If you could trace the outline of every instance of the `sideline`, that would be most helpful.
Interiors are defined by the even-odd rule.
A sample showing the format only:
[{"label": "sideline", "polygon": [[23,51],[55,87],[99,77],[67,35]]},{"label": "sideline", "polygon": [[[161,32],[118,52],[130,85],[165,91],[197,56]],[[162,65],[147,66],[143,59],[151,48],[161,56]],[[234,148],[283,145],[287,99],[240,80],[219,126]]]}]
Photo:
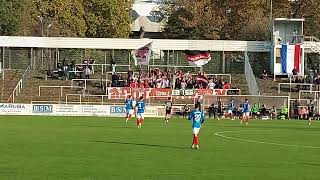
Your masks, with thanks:
[{"label": "sideline", "polygon": [[271,131],[269,130],[242,130],[238,131],[226,131],[218,132],[214,133],[214,135],[220,137],[228,139],[240,141],[244,141],[248,142],[264,144],[280,146],[293,147],[303,148],[320,149],[320,147],[314,146],[295,145],[293,144],[285,144],[269,142],[254,140],[238,138],[224,135],[222,134],[227,133],[234,133],[248,131],[246,132],[256,131],[260,132],[261,131]]}]

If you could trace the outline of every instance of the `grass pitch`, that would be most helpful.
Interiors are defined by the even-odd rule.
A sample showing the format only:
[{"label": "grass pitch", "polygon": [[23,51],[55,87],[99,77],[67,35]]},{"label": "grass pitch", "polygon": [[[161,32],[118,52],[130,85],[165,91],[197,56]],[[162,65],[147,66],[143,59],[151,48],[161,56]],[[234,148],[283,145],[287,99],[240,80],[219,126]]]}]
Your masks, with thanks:
[{"label": "grass pitch", "polygon": [[200,133],[200,150],[190,150],[192,139],[191,125],[189,121],[181,118],[171,120],[168,124],[164,124],[162,119],[146,118],[142,129],[137,129],[134,120],[125,125],[123,118],[70,117],[1,116],[0,121],[0,179],[38,180],[55,179],[86,180],[123,179],[127,180],[134,179],[156,179],[163,180],[174,179],[193,180],[197,179],[242,180],[282,180],[286,179],[303,180],[320,180],[320,122],[315,122],[309,127],[306,121],[252,121],[246,126],[240,125],[239,121],[220,121],[207,119]]}]

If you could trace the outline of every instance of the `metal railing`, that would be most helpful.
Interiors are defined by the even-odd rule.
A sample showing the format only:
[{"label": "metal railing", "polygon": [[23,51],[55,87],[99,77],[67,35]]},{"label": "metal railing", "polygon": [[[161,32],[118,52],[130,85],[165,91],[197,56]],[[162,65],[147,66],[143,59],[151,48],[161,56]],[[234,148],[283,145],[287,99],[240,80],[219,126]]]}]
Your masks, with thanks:
[{"label": "metal railing", "polygon": [[290,83],[279,83],[278,86],[278,94],[282,93],[281,92],[281,84],[282,86],[285,85],[289,85],[289,91],[290,89],[289,94],[291,95],[292,90],[292,86],[302,86],[309,87],[309,91],[307,92],[311,92],[312,91],[314,86],[315,86],[314,84],[304,83],[294,83],[288,82]]},{"label": "metal railing", "polygon": [[15,101],[15,97],[19,96],[19,94],[20,94],[23,87],[26,82],[29,75],[31,71],[31,66],[28,66],[26,70],[23,72],[22,77],[17,84],[9,97],[7,101],[7,102],[11,102],[14,103]]},{"label": "metal railing", "polygon": [[31,104],[61,104],[61,101],[31,101]]},{"label": "metal railing", "polygon": [[0,74],[2,74],[2,79],[3,81],[5,77],[4,74],[4,68],[2,66],[2,62],[0,62]]},{"label": "metal railing", "polygon": [[255,75],[254,75],[249,59],[248,52],[245,52],[245,72],[246,80],[248,85],[249,91],[251,95],[258,95],[259,93],[259,91]]},{"label": "metal railing", "polygon": [[[232,75],[230,74],[204,74],[207,76],[214,76],[217,80],[219,76],[220,77],[226,77],[227,76],[229,80],[229,81],[227,82],[231,84],[232,82]],[[193,74],[193,73],[190,75],[196,75],[198,74]]]},{"label": "metal railing", "polygon": [[320,91],[306,90],[300,90],[299,93],[299,101],[301,98],[302,100],[301,95],[306,93],[311,94],[315,95],[314,96],[314,99],[319,99]]},{"label": "metal railing", "polygon": [[318,37],[310,36],[306,36],[305,39],[307,43],[308,41],[307,47],[309,47],[310,48],[312,52],[320,53],[320,39],[316,38]]},{"label": "metal railing", "polygon": [[130,69],[130,65],[129,64],[127,65],[111,64],[76,64],[76,66],[91,66],[96,67],[94,66],[100,67],[101,65],[101,71],[103,76],[104,74],[107,70],[108,69],[109,69],[108,67],[114,68],[116,70],[117,67],[128,67],[126,68]]},{"label": "metal railing", "polygon": [[167,64],[165,65],[150,65],[152,64],[148,65],[148,69],[153,68],[173,68],[175,73],[176,72],[178,71],[178,68],[187,68],[194,69],[195,73],[196,72],[198,68],[200,70],[201,68],[200,67],[190,66],[176,66]]},{"label": "metal railing", "polygon": [[74,89],[72,88],[80,89],[84,90],[84,87],[78,86],[39,86],[39,94],[37,95],[41,96],[41,89],[46,88],[52,88],[50,89],[55,88],[60,88],[60,97],[63,97],[63,89]]},{"label": "metal railing", "polygon": [[87,82],[90,81],[103,82],[107,82],[105,83],[112,82],[106,79],[72,79],[71,82],[71,86],[75,87],[74,86],[74,82],[77,81],[83,81],[84,83],[84,89],[87,90]]},{"label": "metal railing", "polygon": [[320,39],[316,38],[318,37],[312,36],[305,36],[305,40],[307,40],[311,42],[320,42]]},{"label": "metal railing", "polygon": [[[65,103],[67,104],[71,104],[69,103],[73,104],[76,103],[81,104],[85,103],[86,104],[90,103],[92,104],[97,103],[101,103],[101,105],[104,105],[104,100],[107,99],[108,99],[108,95],[96,95],[80,94],[66,94],[66,98]],[[75,97],[79,97],[79,102],[68,102],[68,97],[72,97],[71,96]],[[101,98],[101,101],[97,102],[90,102],[90,97]],[[82,101],[84,98],[88,98],[85,100],[87,100],[86,102],[82,102]]]}]

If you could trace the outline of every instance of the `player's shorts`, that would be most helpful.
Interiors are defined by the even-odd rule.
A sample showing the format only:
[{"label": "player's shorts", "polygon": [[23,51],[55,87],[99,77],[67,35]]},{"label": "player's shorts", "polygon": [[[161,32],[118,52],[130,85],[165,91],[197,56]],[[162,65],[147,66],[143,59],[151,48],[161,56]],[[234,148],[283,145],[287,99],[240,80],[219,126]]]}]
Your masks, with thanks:
[{"label": "player's shorts", "polygon": [[228,110],[228,114],[233,114],[233,111],[232,110]]},{"label": "player's shorts", "polygon": [[196,135],[199,133],[200,129],[201,128],[193,128],[192,130],[193,134],[197,134]]},{"label": "player's shorts", "polygon": [[171,113],[171,109],[166,109],[166,115],[170,115]]},{"label": "player's shorts", "polygon": [[137,113],[137,118],[140,119],[144,119],[144,113]]},{"label": "player's shorts", "polygon": [[250,112],[243,112],[243,117],[249,117],[250,116]]},{"label": "player's shorts", "polygon": [[127,108],[126,113],[128,115],[133,115],[134,114],[134,110],[133,109],[129,109],[129,111]]}]

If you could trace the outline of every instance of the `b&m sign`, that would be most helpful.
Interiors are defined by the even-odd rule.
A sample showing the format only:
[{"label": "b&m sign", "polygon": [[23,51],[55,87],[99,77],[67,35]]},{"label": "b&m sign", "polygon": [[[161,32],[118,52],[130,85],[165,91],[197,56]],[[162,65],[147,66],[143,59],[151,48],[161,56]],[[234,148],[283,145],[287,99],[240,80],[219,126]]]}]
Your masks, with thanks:
[{"label": "b&m sign", "polygon": [[33,113],[52,113],[53,111],[53,106],[51,105],[33,105],[32,110]]},{"label": "b&m sign", "polygon": [[126,112],[126,110],[124,106],[111,106],[110,109],[110,114],[113,115],[124,115]]}]

